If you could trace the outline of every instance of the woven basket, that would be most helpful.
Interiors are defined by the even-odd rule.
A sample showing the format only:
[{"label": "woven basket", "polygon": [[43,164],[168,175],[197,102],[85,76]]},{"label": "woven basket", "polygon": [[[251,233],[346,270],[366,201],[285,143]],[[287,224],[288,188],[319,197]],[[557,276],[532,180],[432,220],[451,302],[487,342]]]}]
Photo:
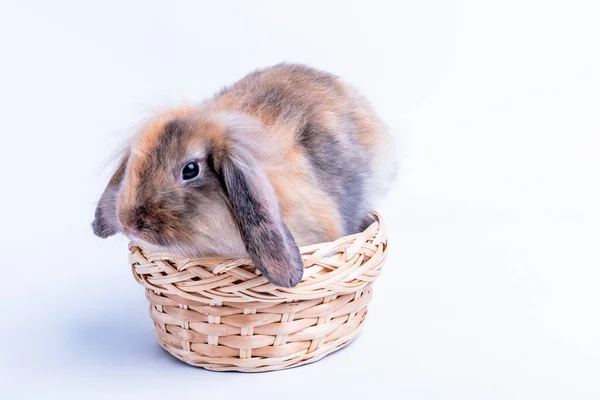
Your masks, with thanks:
[{"label": "woven basket", "polygon": [[248,259],[211,258],[177,259],[168,254],[134,243],[130,244],[130,260],[135,279],[146,288],[146,296],[150,304],[150,313],[160,345],[175,357],[189,364],[212,370],[255,372],[275,370],[293,367],[316,361],[350,343],[359,334],[367,313],[367,306],[372,294],[372,283],[378,276],[387,254],[387,240],[378,214],[374,214],[375,222],[363,232],[344,237],[333,242],[301,247],[305,270],[301,283],[293,288],[280,288],[270,283],[259,273]]}]

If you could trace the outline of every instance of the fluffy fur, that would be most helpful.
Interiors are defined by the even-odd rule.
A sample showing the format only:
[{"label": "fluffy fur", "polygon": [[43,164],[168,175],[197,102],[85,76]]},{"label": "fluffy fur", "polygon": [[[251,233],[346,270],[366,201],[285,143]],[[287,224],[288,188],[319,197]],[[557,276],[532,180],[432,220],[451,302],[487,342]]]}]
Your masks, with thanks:
[{"label": "fluffy fur", "polygon": [[[257,267],[274,284],[287,287],[296,285],[302,279],[303,267],[298,246],[327,241],[359,231],[368,223],[373,201],[385,193],[395,175],[394,144],[367,102],[336,76],[300,65],[282,64],[255,71],[198,106],[165,112],[148,121],[134,140],[99,201],[93,226],[96,235],[106,237],[121,231],[129,237],[190,256],[209,255],[250,256]],[[182,167],[194,160],[200,165],[200,176],[188,181],[181,180]]]}]

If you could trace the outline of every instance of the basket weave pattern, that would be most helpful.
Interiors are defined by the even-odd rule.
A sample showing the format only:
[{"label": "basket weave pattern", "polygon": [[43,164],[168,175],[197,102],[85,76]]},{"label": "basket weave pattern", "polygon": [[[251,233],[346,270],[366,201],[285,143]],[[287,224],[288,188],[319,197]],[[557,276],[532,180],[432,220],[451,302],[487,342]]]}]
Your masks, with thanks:
[{"label": "basket weave pattern", "polygon": [[186,363],[212,370],[255,372],[283,369],[316,361],[350,343],[359,333],[367,313],[367,306],[372,294],[372,282],[378,277],[387,253],[387,240],[378,215],[374,214],[375,222],[363,232],[341,238],[333,242],[301,247],[301,252],[305,267],[303,279],[296,288],[279,288],[259,274],[249,259],[207,258],[183,259],[134,243],[130,243],[130,261],[135,279],[145,288],[158,341],[165,350]]}]

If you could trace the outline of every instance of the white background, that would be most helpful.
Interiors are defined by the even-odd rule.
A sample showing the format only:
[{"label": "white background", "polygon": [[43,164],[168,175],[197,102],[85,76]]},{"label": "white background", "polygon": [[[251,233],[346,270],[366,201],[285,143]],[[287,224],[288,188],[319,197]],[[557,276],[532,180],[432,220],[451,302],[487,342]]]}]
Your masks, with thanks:
[{"label": "white background", "polygon": [[[0,278],[0,398],[8,398],[315,399],[537,399],[591,399],[600,397],[600,116],[600,12],[597,1],[485,1],[302,1],[266,1],[126,2],[2,1],[0,8]],[[389,228],[391,256],[376,288],[365,333],[350,347],[315,364],[291,370],[258,375],[208,372],[177,362],[157,346],[142,289],[133,280],[127,262],[125,241],[94,238],[90,226],[96,201],[109,177],[111,156],[144,118],[163,108],[201,100],[255,68],[286,60],[303,62],[338,74],[367,94],[397,136],[403,160],[401,178],[381,210]]]}]

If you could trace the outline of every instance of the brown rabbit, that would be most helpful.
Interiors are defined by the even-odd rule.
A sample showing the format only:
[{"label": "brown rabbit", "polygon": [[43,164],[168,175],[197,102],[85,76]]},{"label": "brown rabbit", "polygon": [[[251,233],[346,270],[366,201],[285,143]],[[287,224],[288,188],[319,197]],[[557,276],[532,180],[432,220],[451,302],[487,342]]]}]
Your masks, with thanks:
[{"label": "brown rabbit", "polygon": [[163,113],[149,121],[133,141],[99,201],[93,224],[95,234],[104,238],[121,231],[128,237],[189,256],[221,255],[235,257],[249,256],[264,276],[278,286],[293,287],[302,279],[303,265],[298,246],[328,241],[359,231],[369,222],[374,200],[385,193],[395,174],[394,143],[366,101],[336,76],[301,65],[280,64],[253,72],[200,105]]}]

